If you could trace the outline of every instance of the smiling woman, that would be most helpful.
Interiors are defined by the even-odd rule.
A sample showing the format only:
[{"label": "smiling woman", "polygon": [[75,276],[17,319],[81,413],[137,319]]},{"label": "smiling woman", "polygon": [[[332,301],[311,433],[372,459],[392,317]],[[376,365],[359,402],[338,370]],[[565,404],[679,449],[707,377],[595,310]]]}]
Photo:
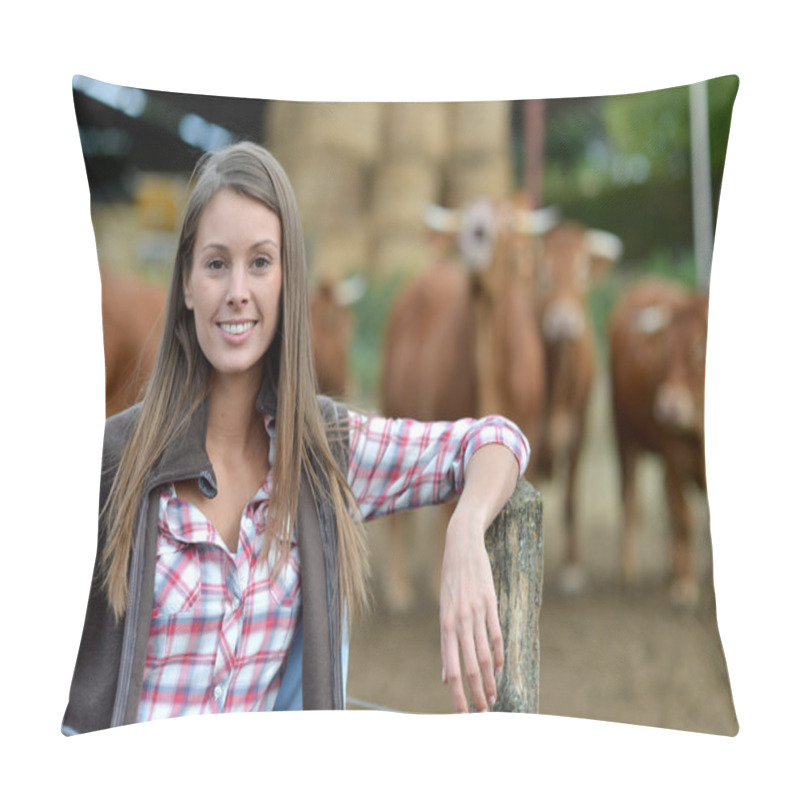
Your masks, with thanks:
[{"label": "smiling woman", "polygon": [[310,342],[305,256],[296,200],[284,170],[266,149],[243,142],[200,158],[181,229],[157,359],[142,403],[106,420],[97,559],[84,629],[62,730],[70,734],[147,720],[184,715],[256,710],[343,709],[348,621],[365,603],[366,557],[361,522],[396,511],[460,497],[448,528],[442,571],[441,646],[444,674],[458,711],[468,710],[460,659],[476,710],[486,710],[496,698],[495,670],[503,665],[503,646],[491,573],[483,534],[511,494],[529,459],[529,444],[516,426],[501,417],[438,423],[369,418],[317,394]]}]

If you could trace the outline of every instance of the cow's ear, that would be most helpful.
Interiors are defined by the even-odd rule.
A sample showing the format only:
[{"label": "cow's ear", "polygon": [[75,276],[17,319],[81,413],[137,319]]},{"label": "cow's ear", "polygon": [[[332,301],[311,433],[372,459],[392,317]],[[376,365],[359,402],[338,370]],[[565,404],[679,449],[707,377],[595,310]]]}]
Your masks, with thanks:
[{"label": "cow's ear", "polygon": [[586,231],[588,249],[590,256],[590,274],[592,279],[596,279],[606,274],[614,264],[618,262],[622,256],[624,248],[621,239],[614,234],[604,231],[592,229]]},{"label": "cow's ear", "polygon": [[429,230],[440,233],[454,234],[458,232],[460,225],[460,216],[458,211],[452,209],[448,209],[435,204],[429,204],[424,211],[423,216],[424,223]]}]

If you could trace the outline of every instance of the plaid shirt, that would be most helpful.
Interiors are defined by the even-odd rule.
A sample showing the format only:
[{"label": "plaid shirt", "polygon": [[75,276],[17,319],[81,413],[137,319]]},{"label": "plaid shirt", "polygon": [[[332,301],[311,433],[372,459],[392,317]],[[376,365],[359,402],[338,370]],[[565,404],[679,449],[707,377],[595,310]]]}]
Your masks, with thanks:
[{"label": "plaid shirt", "polygon": [[[290,562],[279,575],[273,570],[274,552],[264,565],[257,560],[264,542],[265,518],[271,492],[271,469],[265,481],[243,511],[237,552],[229,551],[217,530],[194,505],[179,498],[172,484],[161,488],[154,601],[138,721],[205,713],[269,710],[273,707],[300,610],[299,569],[296,535],[292,539]],[[504,443],[515,455],[523,473],[530,454],[528,443],[517,427],[501,417],[433,423],[366,417],[350,412],[349,482],[364,521],[397,511],[450,500],[463,490],[466,464],[474,451],[487,443]],[[275,429],[265,416],[268,431]]]}]

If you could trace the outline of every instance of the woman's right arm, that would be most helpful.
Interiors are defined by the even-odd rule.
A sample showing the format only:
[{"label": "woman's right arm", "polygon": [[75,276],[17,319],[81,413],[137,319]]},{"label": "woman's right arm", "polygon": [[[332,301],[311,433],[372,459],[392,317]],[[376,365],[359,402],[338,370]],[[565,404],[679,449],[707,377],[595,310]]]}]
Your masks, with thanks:
[{"label": "woman's right arm", "polygon": [[465,487],[467,463],[477,450],[489,444],[502,444],[514,454],[521,475],[526,468],[530,454],[529,444],[517,426],[503,417],[494,415],[479,419],[466,418],[455,421],[420,422],[413,419],[372,417],[350,412],[350,449],[349,482],[362,515],[365,521],[398,511],[455,500]]}]

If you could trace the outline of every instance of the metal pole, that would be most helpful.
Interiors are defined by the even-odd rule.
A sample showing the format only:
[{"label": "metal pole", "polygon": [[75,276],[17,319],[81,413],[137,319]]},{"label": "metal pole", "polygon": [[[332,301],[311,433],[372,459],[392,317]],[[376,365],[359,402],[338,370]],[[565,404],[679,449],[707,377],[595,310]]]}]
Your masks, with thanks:
[{"label": "metal pole", "polygon": [[713,218],[708,123],[707,82],[703,81],[689,85],[693,208],[694,237],[697,286],[703,288],[709,287],[713,245]]}]

